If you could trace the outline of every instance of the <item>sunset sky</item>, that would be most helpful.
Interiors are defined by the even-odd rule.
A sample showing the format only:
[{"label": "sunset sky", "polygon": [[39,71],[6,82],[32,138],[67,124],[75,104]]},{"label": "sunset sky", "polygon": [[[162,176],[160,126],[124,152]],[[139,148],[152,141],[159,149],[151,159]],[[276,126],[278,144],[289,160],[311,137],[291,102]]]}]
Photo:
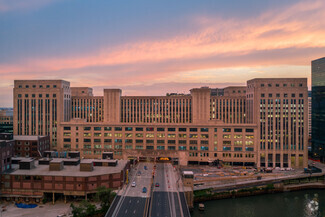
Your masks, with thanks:
[{"label": "sunset sky", "polygon": [[103,88],[122,88],[122,95],[164,95],[168,92],[187,93],[191,88],[200,86],[221,87],[232,85],[245,85],[247,79],[266,77],[306,77],[310,80],[310,61],[325,56],[325,0],[191,0],[38,0],[0,0],[0,107],[12,106],[13,80],[18,79],[63,79],[71,82],[71,86],[88,86],[93,88],[95,95],[102,95]]}]

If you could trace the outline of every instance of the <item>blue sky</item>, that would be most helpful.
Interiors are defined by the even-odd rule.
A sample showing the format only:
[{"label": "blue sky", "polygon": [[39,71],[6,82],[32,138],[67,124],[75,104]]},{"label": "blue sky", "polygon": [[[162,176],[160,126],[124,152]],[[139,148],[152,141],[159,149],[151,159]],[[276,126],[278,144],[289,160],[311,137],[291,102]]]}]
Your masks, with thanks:
[{"label": "blue sky", "polygon": [[258,77],[310,77],[310,60],[325,56],[325,2],[321,0],[261,1],[254,0],[238,1],[215,0],[157,1],[139,0],[135,1],[81,0],[0,0],[0,76],[2,80],[0,84],[0,106],[12,106],[12,87],[14,79],[64,79],[70,81],[72,86],[89,86],[94,88],[96,95],[101,95],[104,87],[120,87],[125,95],[163,95],[167,92],[187,92],[190,86],[202,86],[221,87],[229,85],[244,85],[246,80]]}]

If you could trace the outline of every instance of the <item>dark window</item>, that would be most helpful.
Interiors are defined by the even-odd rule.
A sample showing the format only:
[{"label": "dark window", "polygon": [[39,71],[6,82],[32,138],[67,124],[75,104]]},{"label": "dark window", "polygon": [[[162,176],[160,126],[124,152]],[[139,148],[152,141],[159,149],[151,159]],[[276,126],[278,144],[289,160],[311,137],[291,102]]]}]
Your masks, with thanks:
[{"label": "dark window", "polygon": [[262,95],[261,93],[261,97],[265,97],[265,96],[264,92]]},{"label": "dark window", "polygon": [[264,87],[264,84],[261,84],[261,87]]},{"label": "dark window", "polygon": [[209,128],[201,128],[201,132],[208,132],[209,130]]},{"label": "dark window", "polygon": [[39,98],[42,98],[42,94],[39,94]]},{"label": "dark window", "polygon": [[152,127],[148,127],[147,126],[146,131],[154,131],[154,128]]},{"label": "dark window", "polygon": [[157,128],[157,131],[162,132],[160,131],[165,131],[165,128]]},{"label": "dark window", "polygon": [[101,131],[101,127],[94,127],[94,130],[97,131]]},{"label": "dark window", "polygon": [[112,139],[104,139],[104,142],[107,143],[111,143],[112,141]]},{"label": "dark window", "polygon": [[272,97],[272,94],[269,94],[269,97]]},{"label": "dark window", "polygon": [[175,128],[168,128],[168,131],[171,132],[175,132]]},{"label": "dark window", "polygon": [[276,84],[276,87],[279,87],[279,84]]},{"label": "dark window", "polygon": [[303,94],[299,94],[299,97],[303,97]]},{"label": "dark window", "polygon": [[46,88],[50,88],[50,85],[46,85]]},{"label": "dark window", "polygon": [[136,131],[143,131],[143,128],[141,127],[136,127]]},{"label": "dark window", "polygon": [[246,132],[254,132],[254,129],[248,128],[247,127]]},{"label": "dark window", "polygon": [[268,87],[272,87],[272,84],[268,84]]},{"label": "dark window", "polygon": [[64,130],[71,130],[71,127],[64,127]]},{"label": "dark window", "polygon": [[91,139],[88,139],[84,138],[84,142],[91,142]]},{"label": "dark window", "polygon": [[84,130],[87,131],[91,130],[91,127],[84,127]]},{"label": "dark window", "polygon": [[132,131],[134,129],[131,127],[125,127],[125,131]]},{"label": "dark window", "polygon": [[56,94],[53,94],[53,98],[56,98]]},{"label": "dark window", "polygon": [[190,132],[197,132],[197,128],[190,128]]},{"label": "dark window", "polygon": [[295,97],[295,94],[291,94],[291,97]]},{"label": "dark window", "polygon": [[115,127],[115,131],[122,131],[122,127]]},{"label": "dark window", "polygon": [[101,140],[102,139],[94,139],[94,142],[99,142],[100,144]]},{"label": "dark window", "polygon": [[231,132],[231,128],[223,128],[223,132]]},{"label": "dark window", "polygon": [[242,132],[242,129],[240,128],[236,128],[235,127],[234,132]]},{"label": "dark window", "polygon": [[214,132],[217,132],[217,128],[214,128]]},{"label": "dark window", "polygon": [[186,132],[188,130],[185,128],[179,128],[179,132]]},{"label": "dark window", "polygon": [[111,131],[113,129],[110,127],[104,127],[104,130],[107,131]]},{"label": "dark window", "polygon": [[71,142],[71,138],[64,138],[64,142]]}]

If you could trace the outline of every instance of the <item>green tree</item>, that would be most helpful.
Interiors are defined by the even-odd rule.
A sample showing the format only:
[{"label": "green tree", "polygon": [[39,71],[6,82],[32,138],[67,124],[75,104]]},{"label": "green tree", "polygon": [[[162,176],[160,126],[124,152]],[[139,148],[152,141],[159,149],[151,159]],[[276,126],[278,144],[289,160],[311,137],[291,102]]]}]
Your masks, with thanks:
[{"label": "green tree", "polygon": [[79,206],[74,206],[76,205],[72,204],[69,206],[73,209],[72,210],[73,217],[82,217],[95,216],[97,212],[96,207],[96,206],[92,204],[85,200],[81,202]]},{"label": "green tree", "polygon": [[113,200],[116,195],[111,189],[105,187],[105,186],[101,186],[97,188],[96,199],[100,202],[101,210],[100,208],[101,213],[106,213],[110,206]]}]

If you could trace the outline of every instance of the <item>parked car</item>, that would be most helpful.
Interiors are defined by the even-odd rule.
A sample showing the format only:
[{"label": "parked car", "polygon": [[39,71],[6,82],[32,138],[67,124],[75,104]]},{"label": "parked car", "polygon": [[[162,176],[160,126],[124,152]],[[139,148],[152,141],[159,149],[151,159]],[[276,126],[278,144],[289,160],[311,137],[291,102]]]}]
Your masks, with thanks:
[{"label": "parked car", "polygon": [[144,169],[147,170],[147,166],[144,166]]},{"label": "parked car", "polygon": [[136,182],[134,180],[131,185],[131,187],[136,187]]},{"label": "parked car", "polygon": [[143,186],[142,193],[147,193],[147,189],[148,188],[144,187]]},{"label": "parked car", "polygon": [[155,187],[159,187],[159,183],[157,183],[156,182]]}]

